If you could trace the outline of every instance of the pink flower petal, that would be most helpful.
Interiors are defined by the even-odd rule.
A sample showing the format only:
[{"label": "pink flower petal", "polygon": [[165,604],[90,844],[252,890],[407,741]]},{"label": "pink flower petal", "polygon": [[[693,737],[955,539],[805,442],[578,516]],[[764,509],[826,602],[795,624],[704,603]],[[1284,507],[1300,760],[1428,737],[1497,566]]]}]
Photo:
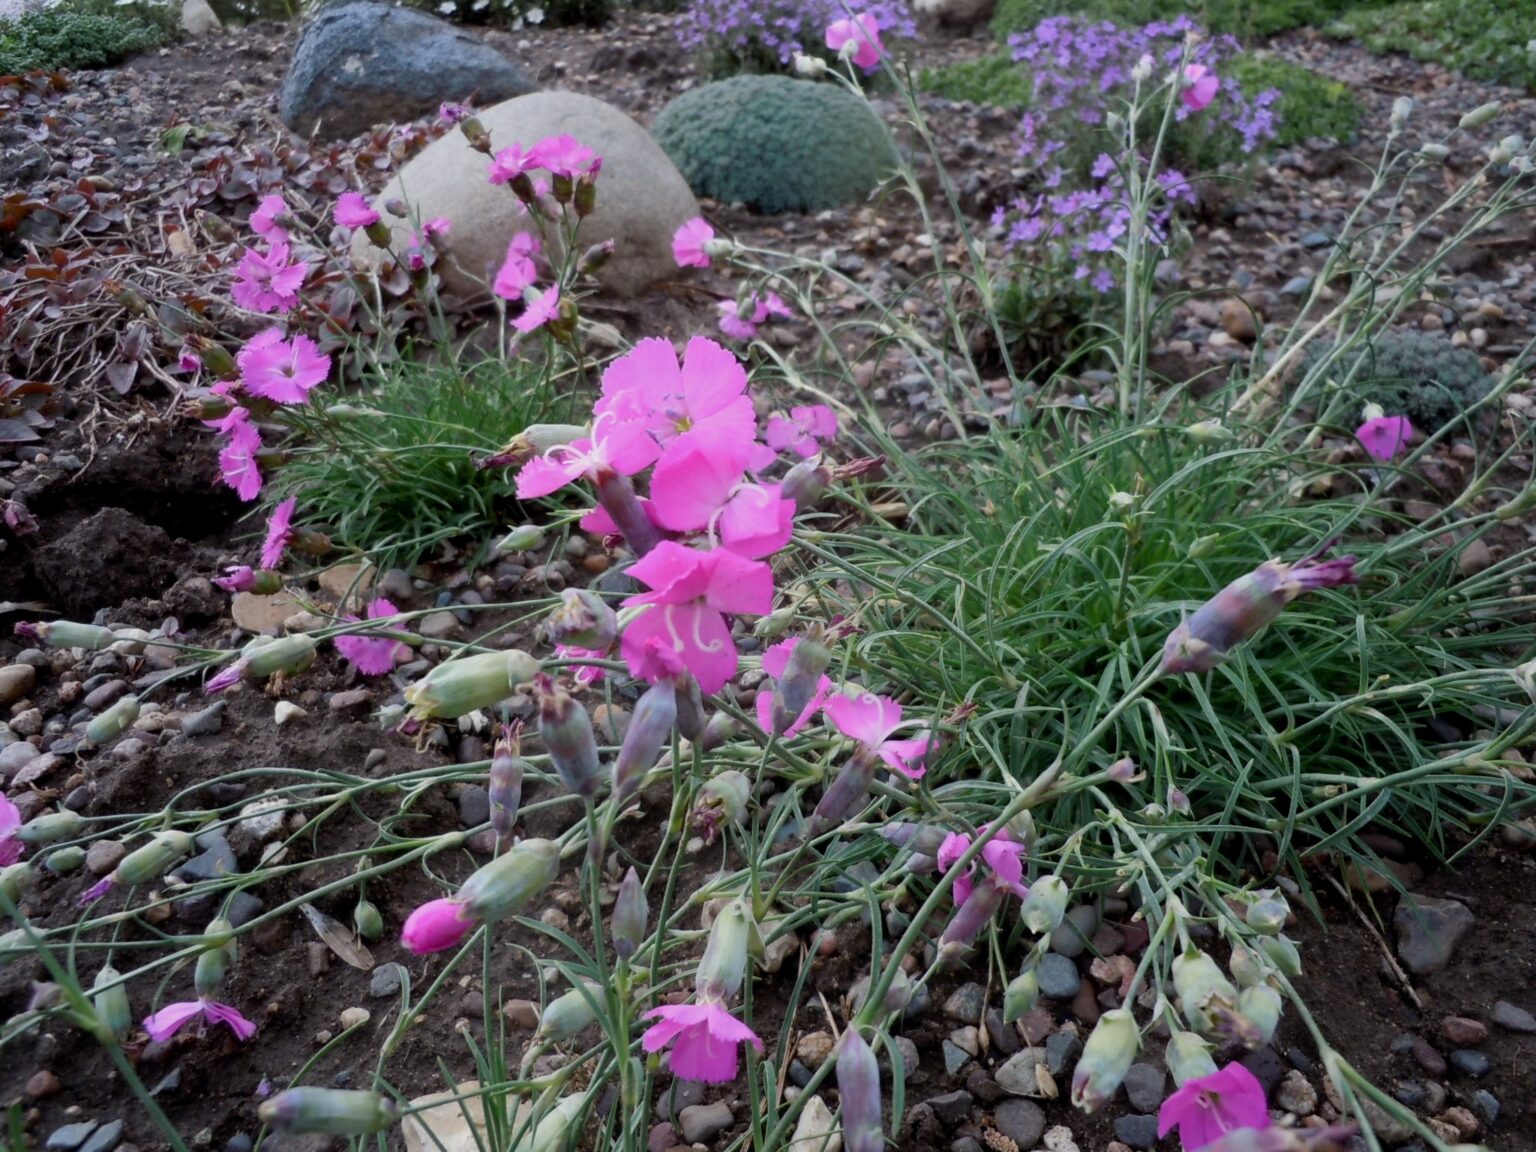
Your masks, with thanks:
[{"label": "pink flower petal", "polygon": [[902,706],[889,698],[865,691],[853,696],[842,694],[833,696],[824,707],[828,720],[839,732],[872,748],[879,745],[902,720]]},{"label": "pink flower petal", "polygon": [[741,488],[724,507],[719,520],[720,537],[723,544],[737,554],[750,558],[759,559],[777,552],[789,543],[793,533],[793,521],[796,508],[795,502],[781,497],[779,484],[767,485],[749,485]]},{"label": "pink flower petal", "polygon": [[621,639],[621,654],[632,673],[643,678],[645,671],[656,669],[654,657],[648,650],[650,641],[655,640],[662,650],[672,652],[697,679],[702,692],[707,695],[718,692],[734,675],[738,666],[739,656],[729,628],[721,614],[696,599],[682,603],[667,603],[655,605],[629,623]]},{"label": "pink flower petal", "polygon": [[202,1014],[204,1007],[201,1001],[174,1002],[143,1020],[142,1025],[153,1041],[163,1043],[189,1022]]},{"label": "pink flower petal", "polygon": [[237,1010],[230,1006],[206,999],[201,1006],[205,1015],[210,1021],[223,1023],[230,1028],[238,1040],[245,1041],[255,1034],[257,1028],[255,1024],[246,1018]]}]

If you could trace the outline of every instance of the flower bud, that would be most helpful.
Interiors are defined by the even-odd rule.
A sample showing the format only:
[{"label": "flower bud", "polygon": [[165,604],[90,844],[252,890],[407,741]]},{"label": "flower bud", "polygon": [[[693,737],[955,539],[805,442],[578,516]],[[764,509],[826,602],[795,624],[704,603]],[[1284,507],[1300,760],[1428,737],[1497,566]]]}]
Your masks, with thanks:
[{"label": "flower bud", "polygon": [[1391,110],[1389,124],[1391,132],[1396,133],[1401,131],[1406,125],[1413,111],[1414,103],[1412,99],[1406,96],[1400,96],[1394,100]]},{"label": "flower bud", "polygon": [[87,743],[98,746],[116,738],[139,718],[140,702],[138,696],[126,695],[92,719],[85,730]]},{"label": "flower bud", "polygon": [[629,547],[637,557],[643,557],[660,542],[659,532],[642,505],[631,481],[628,477],[609,469],[600,469],[594,485],[596,500],[608,514]]},{"label": "flower bud", "polygon": [[1192,806],[1186,794],[1176,787],[1170,786],[1167,795],[1167,809],[1171,812],[1183,816],[1189,816],[1192,812]]},{"label": "flower bud", "polygon": [[831,470],[818,462],[811,460],[802,460],[794,465],[785,474],[780,484],[781,497],[794,501],[797,514],[802,514],[817,504],[825,493],[832,480]]},{"label": "flower bud", "polygon": [[510,842],[512,830],[519,812],[524,778],[527,764],[520,756],[520,725],[512,725],[502,731],[496,741],[488,775],[488,792],[491,826],[499,842]]},{"label": "flower bud", "polygon": [[579,218],[584,218],[590,215],[595,209],[596,195],[595,181],[588,176],[583,176],[575,185],[573,205]]},{"label": "flower bud", "polygon": [[960,957],[1002,904],[1004,893],[987,878],[976,884],[963,903],[956,908],[941,937],[939,950],[946,963]]},{"label": "flower bud", "polygon": [[543,1009],[537,1031],[537,1036],[556,1043],[562,1043],[572,1039],[596,1021],[595,1004],[602,991],[595,986],[589,985],[584,988],[574,988],[551,1002]]},{"label": "flower bud", "polygon": [[317,640],[306,632],[252,643],[245,648],[241,658],[244,663],[246,678],[260,680],[279,673],[296,673],[305,670],[313,663],[317,647]]},{"label": "flower bud", "polygon": [[578,266],[580,274],[589,275],[594,274],[608,264],[615,252],[616,248],[612,239],[588,246],[582,256]]},{"label": "flower bud", "polygon": [[1241,945],[1235,945],[1232,950],[1229,960],[1228,969],[1237,985],[1241,988],[1252,986],[1264,980],[1264,969],[1256,953]]},{"label": "flower bud", "polygon": [[1145,778],[1145,773],[1139,771],[1135,760],[1130,757],[1122,757],[1111,764],[1107,770],[1107,774],[1110,779],[1119,783],[1135,783]]},{"label": "flower bud", "polygon": [[856,1027],[848,1027],[839,1043],[836,1054],[836,1073],[842,1111],[843,1143],[846,1152],[881,1152],[885,1145],[881,1124],[882,1116],[878,1063],[873,1052]]},{"label": "flower bud", "polygon": [[1021,1018],[1034,1008],[1039,998],[1039,985],[1036,971],[1031,967],[1014,978],[1007,986],[1004,994],[1003,1015],[1005,1022],[1011,1023]]},{"label": "flower bud", "polygon": [[725,770],[710,777],[700,788],[695,806],[690,814],[690,823],[694,830],[704,837],[706,843],[713,844],[722,827],[740,823],[744,817],[751,792],[751,781],[739,770]]},{"label": "flower bud", "polygon": [[0,934],[0,968],[23,955],[33,956],[33,946],[27,932],[19,927]]},{"label": "flower bud", "polygon": [[294,1134],[363,1135],[382,1132],[398,1119],[398,1108],[394,1101],[376,1092],[312,1087],[299,1087],[286,1090],[262,1103],[258,1109],[259,1119],[277,1131]]},{"label": "flower bud", "polygon": [[451,948],[463,942],[475,928],[475,922],[459,899],[440,898],[419,906],[410,914],[402,928],[402,943],[407,950],[417,955],[425,955]]},{"label": "flower bud", "polygon": [[539,662],[524,651],[514,649],[503,652],[483,653],[455,659],[436,666],[424,677],[405,690],[404,698],[411,707],[411,716],[416,719],[455,718],[482,708],[488,708],[504,700],[533,679],[539,669]]},{"label": "flower bud", "polygon": [[85,825],[82,817],[74,811],[65,809],[36,817],[16,830],[15,836],[23,843],[31,845],[41,845],[75,837]]},{"label": "flower bud", "polygon": [[177,829],[156,833],[149,842],[128,854],[118,863],[112,874],[116,883],[133,886],[147,883],[159,878],[170,865],[193,850],[194,842],[190,835]]},{"label": "flower bud", "polygon": [[861,752],[851,757],[842,767],[832,782],[826,789],[806,825],[809,836],[818,836],[839,824],[851,810],[861,805],[867,797],[873,780],[875,761],[873,757]]},{"label": "flower bud", "polygon": [[1186,436],[1198,443],[1222,443],[1234,439],[1234,433],[1225,427],[1219,419],[1211,418],[1186,427],[1184,431]]},{"label": "flower bud", "polygon": [[1145,84],[1151,77],[1155,67],[1155,61],[1150,53],[1143,53],[1138,59],[1131,72],[1132,81],[1138,85]]},{"label": "flower bud", "polygon": [[1275,888],[1256,892],[1254,901],[1248,905],[1245,911],[1245,922],[1253,930],[1263,935],[1277,935],[1282,931],[1289,916],[1289,907],[1283,896]]},{"label": "flower bud", "polygon": [[52,851],[43,862],[45,869],[56,875],[64,875],[78,870],[84,863],[87,851],[77,844]]},{"label": "flower bud", "polygon": [[1192,946],[1172,961],[1173,980],[1185,1016],[1196,1031],[1207,1034],[1215,1030],[1216,1022],[1224,1016],[1224,1009],[1235,1008],[1238,992],[1210,956]]},{"label": "flower bud", "polygon": [[1105,1012],[1085,1044],[1072,1078],[1071,1103],[1086,1112],[1093,1112],[1108,1102],[1122,1083],[1139,1049],[1139,1030],[1129,1009],[1120,1008]]},{"label": "flower bud", "polygon": [[1043,935],[1053,932],[1063,919],[1070,892],[1067,883],[1058,874],[1041,878],[1031,886],[1023,903],[1021,914],[1027,928],[1038,935]]},{"label": "flower bud", "polygon": [[1499,101],[1493,101],[1484,104],[1463,115],[1458,123],[1458,128],[1462,130],[1471,130],[1483,126],[1495,118],[1503,108]]},{"label": "flower bud", "polygon": [[1278,992],[1267,984],[1258,984],[1244,989],[1238,996],[1237,1012],[1253,1025],[1258,1038],[1258,1044],[1268,1044],[1278,1027],[1283,1010],[1283,1003]]},{"label": "flower bud", "polygon": [[[545,424],[535,424],[527,427],[491,456],[481,459],[477,466],[483,468],[523,464],[534,457],[543,455],[551,448],[572,443],[591,435],[588,426]],[[538,543],[521,548],[511,548],[506,550],[516,551],[539,547]],[[514,535],[532,526],[526,525],[512,531]]]},{"label": "flower bud", "polygon": [[811,78],[818,78],[826,74],[828,70],[826,62],[818,57],[796,52],[793,59],[794,69],[797,74]]},{"label": "flower bud", "polygon": [[522,909],[547,887],[558,871],[559,846],[552,841],[541,839],[526,839],[472,874],[460,888],[457,898],[473,918],[485,923],[493,923]]},{"label": "flower bud", "polygon": [[567,589],[562,594],[562,604],[551,613],[544,626],[547,637],[552,644],[600,651],[608,649],[616,639],[619,631],[617,614],[599,595],[584,589]]},{"label": "flower bud", "polygon": [[104,965],[98,972],[93,983],[92,1002],[98,1018],[109,1031],[120,1039],[126,1036],[133,1024],[131,1009],[125,985],[120,982],[120,973],[109,965]]},{"label": "flower bud", "polygon": [[677,719],[676,686],[672,680],[662,679],[647,689],[637,703],[614,765],[613,774],[613,791],[616,805],[621,806],[639,786],[646,773],[654,766],[672,734]]},{"label": "flower bud", "polygon": [[194,971],[194,985],[200,997],[212,997],[223,981],[229,965],[235,958],[235,945],[232,935],[233,927],[228,920],[216,919],[208,925],[205,934],[218,941],[199,954]]},{"label": "flower bud", "polygon": [[831,651],[814,636],[806,636],[794,644],[782,675],[776,679],[773,691],[773,736],[782,736],[794,723],[810,703],[831,660]]},{"label": "flower bud", "polygon": [[1201,1078],[1216,1072],[1217,1068],[1211,1054],[1211,1046],[1197,1034],[1187,1031],[1176,1031],[1171,1036],[1165,1049],[1165,1060],[1176,1085],[1181,1085],[1189,1080]]},{"label": "flower bud", "polygon": [[697,742],[705,732],[709,719],[704,710],[701,688],[693,675],[686,672],[674,682],[679,690],[676,697],[677,718],[676,723],[679,733],[690,742]]},{"label": "flower bud", "polygon": [[545,533],[538,525],[524,524],[510,530],[496,545],[497,553],[504,554],[533,551],[542,547],[545,542]]},{"label": "flower bud", "polygon": [[614,950],[620,958],[627,961],[635,955],[645,936],[649,914],[645,893],[639,877],[634,867],[630,867],[620,884],[612,911],[610,933]]},{"label": "flower bud", "polygon": [[575,795],[590,798],[595,795],[599,786],[600,765],[592,722],[586,709],[546,675],[540,674],[535,681],[539,704],[540,735],[553,766],[567,790]]},{"label": "flower bud", "polygon": [[383,923],[380,911],[372,902],[363,897],[354,907],[353,916],[354,927],[359,937],[369,942],[374,942],[381,938],[383,931]]},{"label": "flower bud", "polygon": [[30,865],[24,862],[19,862],[0,868],[0,892],[14,904],[26,890],[30,888],[34,878],[34,872]]},{"label": "flower bud", "polygon": [[772,640],[779,638],[797,619],[798,613],[794,607],[784,607],[759,618],[753,627],[752,633],[756,638]]},{"label": "flower bud", "polygon": [[1437,163],[1445,161],[1450,153],[1449,148],[1438,143],[1426,142],[1419,147],[1417,154],[1424,160]]},{"label": "flower bud", "polygon": [[1296,945],[1283,935],[1262,938],[1257,942],[1259,950],[1285,975],[1291,977],[1299,977],[1302,973],[1301,959]]},{"label": "flower bud", "polygon": [[916,823],[895,821],[880,825],[879,833],[886,842],[896,847],[905,847],[916,853],[934,858],[948,834],[944,828]]},{"label": "flower bud", "polygon": [[739,727],[736,721],[726,713],[716,713],[711,717],[696,742],[700,750],[707,752],[722,746],[737,735]]},{"label": "flower bud", "polygon": [[118,638],[112,630],[104,627],[67,621],[23,622],[15,625],[15,634],[31,638],[53,648],[80,648],[89,651],[101,651],[115,643]]},{"label": "flower bud", "polygon": [[695,989],[697,998],[726,1002],[739,991],[745,975],[748,949],[753,927],[745,902],[737,898],[720,911],[713,922],[705,951],[700,960],[696,974]]}]

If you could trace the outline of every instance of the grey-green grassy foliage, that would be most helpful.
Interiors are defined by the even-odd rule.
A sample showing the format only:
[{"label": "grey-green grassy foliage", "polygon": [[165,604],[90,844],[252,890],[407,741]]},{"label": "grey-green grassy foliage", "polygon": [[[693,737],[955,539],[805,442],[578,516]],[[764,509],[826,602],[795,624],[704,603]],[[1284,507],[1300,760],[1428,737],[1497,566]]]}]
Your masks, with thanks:
[{"label": "grey-green grassy foliage", "polygon": [[695,88],[672,101],[658,117],[652,132],[697,194],[725,202],[738,202],[768,213],[819,210],[848,204],[863,199],[896,164],[896,154],[886,129],[866,103],[836,85],[782,76],[737,76]]}]

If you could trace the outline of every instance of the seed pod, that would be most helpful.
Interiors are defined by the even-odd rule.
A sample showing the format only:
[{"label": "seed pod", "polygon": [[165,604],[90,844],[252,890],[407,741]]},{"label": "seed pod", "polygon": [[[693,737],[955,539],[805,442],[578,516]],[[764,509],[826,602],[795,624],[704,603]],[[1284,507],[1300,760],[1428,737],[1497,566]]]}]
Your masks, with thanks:
[{"label": "seed pod", "polygon": [[1258,956],[1251,950],[1241,945],[1235,945],[1229,958],[1228,969],[1237,985],[1241,988],[1250,987],[1261,982],[1264,978],[1265,973]]},{"label": "seed pod", "polygon": [[1250,928],[1263,935],[1277,935],[1283,930],[1290,912],[1287,902],[1277,889],[1271,889],[1256,892],[1254,901],[1248,905],[1245,911],[1245,921]]},{"label": "seed pod", "polygon": [[752,629],[753,635],[761,639],[778,639],[798,618],[798,611],[792,607],[785,607],[759,618]]},{"label": "seed pod", "polygon": [[375,1092],[311,1087],[290,1088],[262,1103],[258,1110],[258,1119],[280,1132],[297,1134],[312,1133],[335,1135],[363,1135],[381,1132],[398,1119],[398,1108],[394,1101]]},{"label": "seed pod", "polygon": [[90,745],[99,746],[117,737],[138,719],[140,712],[140,701],[137,696],[126,695],[92,719],[86,728],[86,740]]},{"label": "seed pod", "polygon": [[228,967],[236,958],[236,946],[233,934],[233,925],[226,919],[216,918],[207,925],[204,933],[210,940],[209,946],[199,954],[194,971],[194,985],[200,997],[212,997],[224,980]]},{"label": "seed pod", "polygon": [[1216,1072],[1217,1068],[1211,1054],[1211,1046],[1195,1033],[1181,1030],[1173,1033],[1166,1047],[1165,1060],[1176,1085],[1182,1085],[1189,1080],[1201,1078]]},{"label": "seed pod", "polygon": [[109,965],[104,965],[98,972],[94,980],[92,1000],[95,1011],[102,1024],[118,1038],[126,1036],[133,1023],[131,1009],[125,985],[119,982],[121,974]]},{"label": "seed pod", "polygon": [[600,765],[593,726],[587,710],[546,675],[541,674],[534,680],[539,703],[540,734],[553,766],[569,793],[590,799],[598,791]]},{"label": "seed pod", "polygon": [[547,619],[544,626],[547,637],[552,644],[601,651],[608,649],[617,638],[619,629],[617,614],[599,595],[584,589],[567,589],[562,594],[562,603]]},{"label": "seed pod", "polygon": [[1498,101],[1492,101],[1484,104],[1463,115],[1458,123],[1458,128],[1462,130],[1470,130],[1480,127],[1494,119],[1502,109],[1502,104]]},{"label": "seed pod", "polygon": [[549,885],[558,870],[559,846],[546,839],[529,839],[522,841],[472,874],[460,888],[457,898],[469,916],[483,923],[493,923],[519,911],[540,894]]},{"label": "seed pod", "polygon": [[906,847],[915,852],[934,858],[948,833],[944,829],[918,823],[897,821],[882,824],[878,832],[886,842],[897,847]]},{"label": "seed pod", "polygon": [[836,1073],[842,1109],[843,1141],[846,1152],[881,1152],[885,1144],[881,1126],[882,1112],[878,1065],[875,1055],[856,1027],[849,1027],[839,1043],[836,1055]]},{"label": "seed pod", "polygon": [[711,777],[701,786],[696,803],[690,814],[690,825],[709,843],[713,843],[722,827],[731,824],[739,824],[744,817],[751,791],[751,781],[739,770],[726,770]]},{"label": "seed pod", "polygon": [[1072,1078],[1071,1103],[1086,1112],[1092,1112],[1109,1102],[1123,1081],[1139,1049],[1139,1030],[1130,1011],[1124,1007],[1103,1012],[1097,1025],[1085,1044]]},{"label": "seed pod", "polygon": [[720,747],[737,735],[739,727],[736,721],[726,713],[716,713],[711,717],[696,742],[697,747],[702,751],[708,752]]},{"label": "seed pod", "polygon": [[172,863],[189,853],[194,845],[193,837],[179,830],[169,830],[155,834],[149,842],[125,856],[114,869],[113,878],[117,884],[139,885],[158,879]]},{"label": "seed pod", "polygon": [[773,692],[773,734],[780,737],[791,727],[810,703],[823,676],[831,661],[832,652],[818,639],[808,635],[795,643],[782,676],[776,679]]},{"label": "seed pod", "polygon": [[797,514],[804,513],[816,505],[825,493],[832,479],[832,473],[826,466],[811,460],[803,460],[792,466],[785,474],[780,485],[781,497],[794,501]]},{"label": "seed pod", "polygon": [[34,872],[30,865],[24,862],[19,862],[0,868],[0,892],[14,904],[31,885],[34,878]]},{"label": "seed pod", "polygon": [[541,1014],[537,1035],[555,1043],[562,1043],[572,1039],[596,1021],[594,1004],[600,1002],[601,989],[589,984],[585,989],[574,988],[549,1003]]},{"label": "seed pod", "polygon": [[1023,904],[1021,913],[1023,921],[1027,928],[1038,935],[1043,935],[1053,932],[1063,919],[1070,892],[1065,880],[1056,874],[1038,879],[1030,888]]},{"label": "seed pod", "polygon": [[545,541],[544,529],[532,524],[524,524],[513,528],[496,545],[497,552],[503,554],[532,551],[541,548]]},{"label": "seed pod", "polygon": [[950,958],[956,958],[965,951],[1003,903],[1003,892],[992,883],[990,877],[977,883],[962,904],[956,908],[941,937],[939,950]]},{"label": "seed pod", "polygon": [[1299,977],[1302,973],[1302,964],[1298,949],[1295,944],[1283,935],[1262,938],[1257,941],[1259,950],[1285,975],[1291,977]]},{"label": "seed pod", "polygon": [[611,917],[610,933],[615,952],[626,961],[635,955],[646,934],[649,912],[645,893],[639,877],[634,867],[630,867],[620,885],[616,897]]},{"label": "seed pod", "polygon": [[29,845],[39,845],[74,838],[84,826],[84,819],[77,813],[67,808],[36,817],[16,830],[16,838]]},{"label": "seed pod", "polygon": [[488,774],[488,794],[490,806],[490,824],[499,842],[508,842],[519,811],[525,771],[528,766],[520,756],[520,724],[513,724],[503,729],[496,742]]},{"label": "seed pod", "polygon": [[1005,989],[1003,1011],[1005,1022],[1011,1023],[1021,1018],[1035,1007],[1039,996],[1038,976],[1032,966],[1012,980]]},{"label": "seed pod", "polygon": [[613,788],[615,805],[620,807],[640,784],[644,776],[655,764],[671,736],[677,720],[677,703],[675,682],[663,678],[649,688],[638,701],[613,768]]},{"label": "seed pod", "polygon": [[720,911],[713,922],[705,951],[699,962],[695,982],[696,995],[700,1000],[730,1001],[739,990],[745,975],[749,943],[753,934],[753,925],[744,900],[736,899]]},{"label": "seed pod", "polygon": [[1256,1047],[1269,1042],[1277,1029],[1283,1012],[1283,1003],[1278,991],[1266,984],[1258,984],[1244,989],[1238,996],[1237,1012],[1253,1025],[1257,1039]]},{"label": "seed pod", "polygon": [[1224,1009],[1236,1008],[1237,989],[1227,979],[1213,959],[1192,946],[1173,960],[1172,968],[1173,982],[1186,1017],[1196,1031],[1207,1034],[1215,1030],[1216,1022],[1224,1016]]},{"label": "seed pod", "polygon": [[524,651],[514,649],[503,652],[483,653],[455,659],[436,666],[424,677],[406,689],[403,694],[414,719],[455,718],[482,708],[488,708],[506,699],[532,680],[539,670],[539,662]]},{"label": "seed pod", "polygon": [[819,836],[839,824],[851,810],[862,804],[867,797],[873,780],[875,759],[861,751],[847,761],[831,784],[826,788],[821,799],[807,822],[807,831],[810,836]]},{"label": "seed pod", "polygon": [[14,629],[17,635],[33,638],[53,648],[80,648],[89,651],[102,651],[119,639],[110,629],[98,626],[67,621],[17,623]]},{"label": "seed pod", "polygon": [[86,849],[76,845],[59,849],[49,854],[44,861],[44,867],[50,872],[56,875],[69,874],[79,869],[84,863],[86,855]]},{"label": "seed pod", "polygon": [[377,941],[383,935],[383,923],[380,911],[373,903],[364,898],[359,900],[353,910],[353,920],[355,929],[360,937],[369,942]]},{"label": "seed pod", "polygon": [[242,651],[241,660],[246,678],[259,681],[278,673],[296,673],[305,670],[313,663],[317,647],[317,640],[309,634],[301,633],[277,638],[254,641]]}]

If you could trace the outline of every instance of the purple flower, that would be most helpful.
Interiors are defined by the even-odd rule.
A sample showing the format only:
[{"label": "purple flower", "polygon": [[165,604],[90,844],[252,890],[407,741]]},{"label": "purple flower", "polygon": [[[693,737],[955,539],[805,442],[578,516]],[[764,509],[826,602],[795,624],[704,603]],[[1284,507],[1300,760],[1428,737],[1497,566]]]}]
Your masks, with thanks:
[{"label": "purple flower", "polygon": [[207,999],[173,1003],[143,1020],[143,1026],[155,1043],[163,1043],[189,1022],[201,1016],[211,1023],[224,1023],[242,1042],[256,1033],[256,1025],[232,1007]]},{"label": "purple flower", "polygon": [[[724,56],[738,63],[750,62],[790,68],[796,53],[824,54],[828,27],[849,21],[850,7],[845,0],[704,0],[693,0],[677,19],[677,36],[684,48],[711,56]],[[857,5],[860,17],[869,19],[882,35],[910,38],[917,32],[910,8],[905,0],[875,0]]]}]

